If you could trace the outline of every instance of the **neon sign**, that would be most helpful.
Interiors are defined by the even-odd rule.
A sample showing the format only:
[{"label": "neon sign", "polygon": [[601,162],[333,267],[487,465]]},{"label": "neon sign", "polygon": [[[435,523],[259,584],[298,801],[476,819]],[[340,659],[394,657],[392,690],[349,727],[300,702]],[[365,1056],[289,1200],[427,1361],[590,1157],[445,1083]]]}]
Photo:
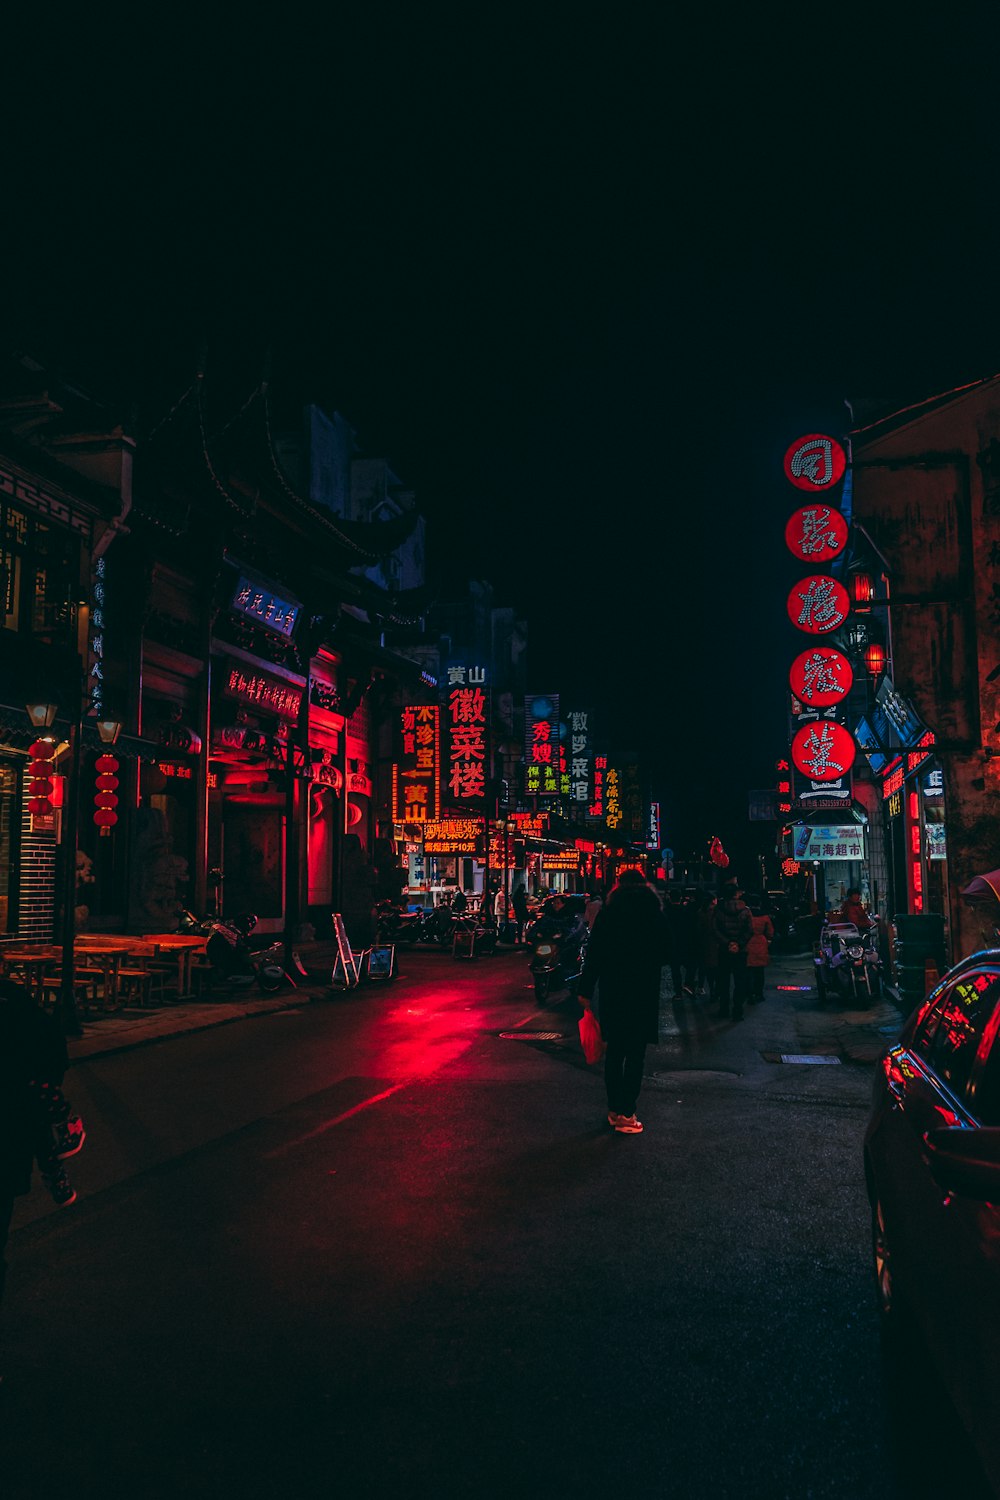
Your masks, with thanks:
[{"label": "neon sign", "polygon": [[529,796],[558,796],[560,792],[559,767],[560,734],[559,725],[559,694],[546,695],[530,695],[525,698],[525,789]]},{"label": "neon sign", "polygon": [[826,435],[813,433],[796,439],[786,451],[783,463],[785,477],[797,488],[810,491],[825,490],[838,483],[846,471],[846,454],[844,448],[834,439]]},{"label": "neon sign", "polygon": [[815,646],[800,654],[792,664],[789,673],[790,688],[795,697],[812,707],[825,707],[841,701],[850,691],[853,684],[853,670],[847,658],[834,648]]},{"label": "neon sign", "polygon": [[401,712],[402,750],[400,760],[393,765],[392,786],[393,822],[424,823],[439,816],[439,782],[441,762],[441,739],[440,710],[438,705],[406,705]]},{"label": "neon sign", "polygon": [[231,667],[223,689],[226,695],[255,708],[260,708],[290,721],[298,718],[303,690],[262,673],[247,674],[236,667]]},{"label": "neon sign", "polygon": [[827,633],[840,627],[847,618],[850,611],[850,601],[846,590],[837,580],[825,575],[811,575],[801,580],[790,590],[786,605],[788,616],[797,628],[807,633],[816,634]]},{"label": "neon sign", "polygon": [[815,504],[795,510],[785,527],[785,543],[795,557],[805,562],[824,562],[838,555],[845,547],[848,535],[847,523],[841,512],[821,504]]},{"label": "neon sign", "polygon": [[849,771],[855,758],[854,740],[847,729],[831,721],[822,721],[811,725],[804,725],[797,731],[791,746],[792,760],[798,770],[814,782],[836,781]]},{"label": "neon sign", "polygon": [[231,602],[231,610],[242,615],[286,638],[292,637],[298,618],[299,606],[297,602],[288,601],[257,585],[245,576],[241,576]]},{"label": "neon sign", "polygon": [[452,666],[447,669],[448,690],[447,707],[450,740],[447,788],[453,800],[461,803],[473,800],[485,804],[488,700],[485,690],[486,674],[483,667]]}]

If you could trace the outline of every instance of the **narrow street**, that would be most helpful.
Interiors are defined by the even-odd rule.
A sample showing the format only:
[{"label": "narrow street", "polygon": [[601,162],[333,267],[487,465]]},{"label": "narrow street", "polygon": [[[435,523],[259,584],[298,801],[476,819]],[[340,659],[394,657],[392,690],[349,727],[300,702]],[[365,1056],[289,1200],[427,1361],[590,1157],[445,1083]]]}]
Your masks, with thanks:
[{"label": "narrow street", "polygon": [[[873,1058],[894,1007],[858,1014],[819,1010],[808,984],[805,959],[773,964],[766,999],[740,1026],[717,1022],[704,999],[663,1003],[662,1046],[648,1052],[640,1137],[617,1136],[606,1127],[601,1070],[585,1067],[568,1009],[537,1010],[519,951],[465,964],[431,951],[404,955],[399,980],[76,1064],[66,1088],[89,1127],[85,1152],[69,1164],[80,1198],[57,1212],[38,1183],[18,1208],[11,1250],[2,1399],[4,1500],[56,1493],[158,1496],[506,1495],[772,1497],[882,1497],[904,1492],[881,1386],[861,1157]],[[964,1461],[962,1443],[943,1419],[919,1434],[922,1475],[946,1456],[952,1480]],[[839,1057],[837,1064],[767,1061],[804,1055]]]}]

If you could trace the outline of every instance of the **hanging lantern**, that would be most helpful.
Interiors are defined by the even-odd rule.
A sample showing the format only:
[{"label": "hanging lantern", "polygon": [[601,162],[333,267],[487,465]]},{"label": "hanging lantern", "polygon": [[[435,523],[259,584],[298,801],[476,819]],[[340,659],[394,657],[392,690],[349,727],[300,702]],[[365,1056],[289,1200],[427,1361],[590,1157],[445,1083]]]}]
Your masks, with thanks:
[{"label": "hanging lantern", "polygon": [[102,753],[96,760],[96,768],[98,772],[94,799],[95,809],[93,816],[94,825],[99,828],[101,837],[109,835],[112,827],[117,823],[117,814],[115,810],[119,801],[115,790],[119,784],[116,773],[120,767],[116,757]]},{"label": "hanging lantern", "polygon": [[26,791],[28,811],[32,817],[44,817],[53,812],[51,798],[53,790],[53,782],[55,745],[53,741],[39,739],[32,743],[29,752],[31,759],[29,764]]},{"label": "hanging lantern", "polygon": [[874,677],[878,677],[885,671],[886,663],[885,651],[881,644],[871,642],[865,650],[864,656],[867,672]]},{"label": "hanging lantern", "polygon": [[856,609],[870,605],[874,597],[874,585],[871,575],[864,573],[856,573],[851,580],[851,594]]}]

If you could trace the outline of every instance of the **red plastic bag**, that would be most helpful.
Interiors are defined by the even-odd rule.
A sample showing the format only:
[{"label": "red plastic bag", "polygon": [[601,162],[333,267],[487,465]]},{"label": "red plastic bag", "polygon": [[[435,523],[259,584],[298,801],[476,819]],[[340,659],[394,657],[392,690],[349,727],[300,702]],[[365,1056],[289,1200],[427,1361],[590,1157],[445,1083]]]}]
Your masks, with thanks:
[{"label": "red plastic bag", "polygon": [[578,1024],[581,1043],[586,1061],[589,1065],[600,1061],[604,1055],[606,1048],[596,1016],[591,1009],[585,1008]]}]

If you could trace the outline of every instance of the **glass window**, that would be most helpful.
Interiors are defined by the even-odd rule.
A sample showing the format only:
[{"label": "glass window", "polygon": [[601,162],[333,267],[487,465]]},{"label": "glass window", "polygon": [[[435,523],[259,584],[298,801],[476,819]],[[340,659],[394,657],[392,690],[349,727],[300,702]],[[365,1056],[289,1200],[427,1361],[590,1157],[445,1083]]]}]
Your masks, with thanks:
[{"label": "glass window", "polygon": [[929,1065],[958,1098],[963,1095],[969,1082],[980,1041],[1000,1001],[1000,975],[990,972],[970,971],[948,986],[930,1015],[918,1048],[926,1057]]}]

